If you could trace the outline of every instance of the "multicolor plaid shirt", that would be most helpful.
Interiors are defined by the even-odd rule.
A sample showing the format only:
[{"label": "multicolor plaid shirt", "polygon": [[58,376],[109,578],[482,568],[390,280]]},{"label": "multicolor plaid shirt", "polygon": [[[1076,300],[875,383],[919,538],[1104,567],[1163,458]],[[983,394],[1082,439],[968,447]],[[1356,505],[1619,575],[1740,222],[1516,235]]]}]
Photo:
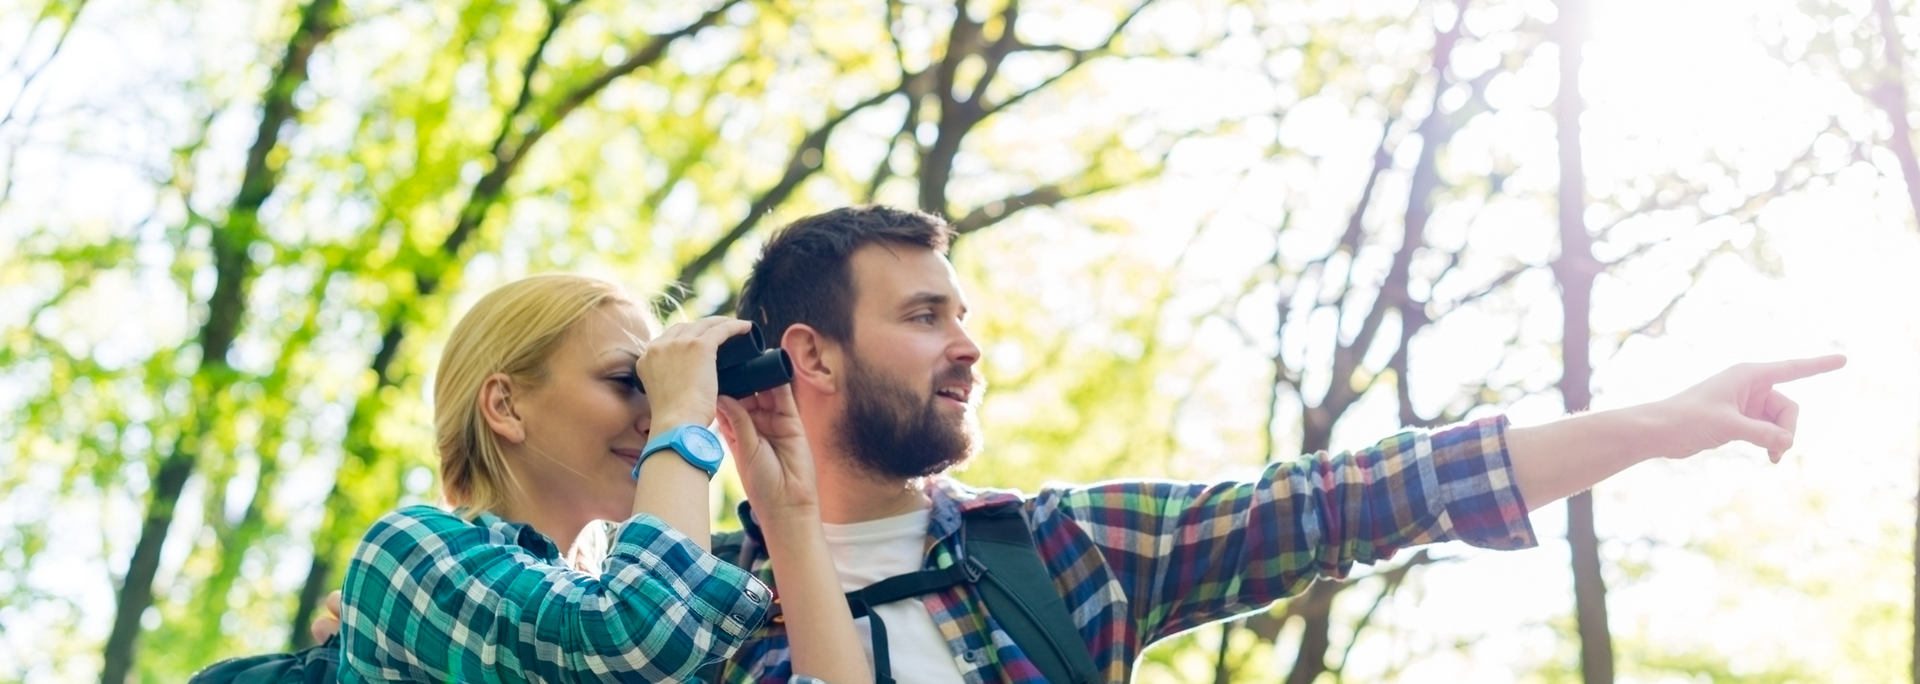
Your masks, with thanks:
[{"label": "multicolor plaid shirt", "polygon": [[730,655],[766,616],[772,597],[767,587],[742,569],[719,560],[654,516],[638,515],[615,528],[599,576],[572,569],[552,541],[530,527],[483,513],[471,522],[434,507],[414,505],[384,516],[364,536],[345,575],[341,682],[661,682],[685,678],[705,662]]},{"label": "multicolor plaid shirt", "polygon": [[[973,489],[943,477],[930,480],[926,488],[932,502],[926,569],[949,568],[955,561],[963,511],[1015,502],[1024,507],[1040,553],[1106,683],[1127,683],[1135,658],[1151,643],[1200,625],[1257,610],[1304,589],[1315,577],[1344,577],[1353,564],[1387,560],[1401,547],[1452,540],[1498,549],[1525,548],[1535,543],[1504,444],[1506,420],[1497,416],[1430,433],[1406,431],[1363,450],[1337,455],[1321,454],[1268,466],[1258,480],[1234,482],[1119,481],[1077,486],[1047,486],[1035,495]],[[1041,674],[983,606],[973,588],[963,585],[920,597],[935,620],[965,681],[971,684],[1043,684]],[[758,629],[728,663],[723,682],[785,682],[790,660],[784,626],[775,621]],[[767,556],[748,506],[740,509],[747,531],[741,557],[763,581],[772,582]]]}]

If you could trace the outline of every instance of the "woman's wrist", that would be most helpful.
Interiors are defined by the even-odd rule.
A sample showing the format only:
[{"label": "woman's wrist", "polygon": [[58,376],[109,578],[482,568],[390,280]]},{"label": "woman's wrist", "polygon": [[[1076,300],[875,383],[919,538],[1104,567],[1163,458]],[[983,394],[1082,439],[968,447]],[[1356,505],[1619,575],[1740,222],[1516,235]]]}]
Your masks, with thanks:
[{"label": "woman's wrist", "polygon": [[650,422],[650,433],[656,435],[681,425],[694,425],[707,426],[712,423],[711,413],[703,417],[697,411],[678,409],[655,413]]}]

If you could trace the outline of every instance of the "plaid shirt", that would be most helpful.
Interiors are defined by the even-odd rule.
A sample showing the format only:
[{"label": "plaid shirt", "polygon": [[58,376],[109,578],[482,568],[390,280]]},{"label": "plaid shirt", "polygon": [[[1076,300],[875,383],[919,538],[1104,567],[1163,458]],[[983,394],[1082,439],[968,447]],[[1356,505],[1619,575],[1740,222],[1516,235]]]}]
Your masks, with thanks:
[{"label": "plaid shirt", "polygon": [[[927,570],[953,565],[963,511],[1013,502],[1023,506],[1042,556],[1105,682],[1126,683],[1137,656],[1151,643],[1203,624],[1258,610],[1304,589],[1315,577],[1344,577],[1353,564],[1387,560],[1401,547],[1452,540],[1498,549],[1524,548],[1535,544],[1504,444],[1505,418],[1494,417],[1431,433],[1407,431],[1360,451],[1271,464],[1255,481],[1208,483],[1161,481],[1121,481],[1079,486],[1047,486],[1034,496],[969,488],[945,477],[930,480],[926,488],[932,502]],[[920,597],[947,641],[955,663],[968,684],[1044,684],[1040,672],[983,607],[977,593],[965,585]],[[785,682],[791,667],[784,627],[776,620],[757,631],[729,662],[723,682]],[[741,554],[763,581],[772,582],[766,554],[748,506],[740,510],[748,532]]]},{"label": "plaid shirt", "polygon": [[741,569],[719,560],[652,515],[638,515],[616,528],[599,576],[570,568],[553,542],[530,527],[484,513],[471,522],[432,506],[412,506],[384,516],[369,530],[354,555],[345,577],[341,682],[659,682],[685,678],[706,661],[728,655],[766,618],[771,596],[765,585]]}]

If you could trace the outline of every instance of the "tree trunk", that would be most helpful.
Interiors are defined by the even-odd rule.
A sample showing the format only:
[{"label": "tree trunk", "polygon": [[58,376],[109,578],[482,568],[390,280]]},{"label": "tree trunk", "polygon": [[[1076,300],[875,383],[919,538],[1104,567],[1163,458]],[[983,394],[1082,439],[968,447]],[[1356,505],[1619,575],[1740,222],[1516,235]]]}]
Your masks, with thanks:
[{"label": "tree trunk", "polygon": [[332,31],[336,0],[314,0],[302,8],[300,21],[262,98],[260,123],[248,154],[241,183],[224,225],[214,228],[212,236],[216,282],[199,338],[201,357],[194,383],[196,399],[190,424],[156,471],[141,535],[117,596],[116,617],[102,656],[101,684],[125,684],[134,670],[141,618],[153,602],[153,584],[162,550],[184,487],[195,469],[201,439],[213,426],[215,401],[234,380],[225,359],[244,321],[247,286],[254,267],[248,251],[258,234],[259,212],[277,185],[279,167],[270,160],[285,127],[297,117],[294,93],[306,82],[308,59]]},{"label": "tree trunk", "polygon": [[[1879,27],[1885,63],[1881,82],[1870,95],[1870,99],[1890,120],[1892,133],[1887,145],[1898,160],[1914,217],[1920,223],[1920,160],[1916,159],[1909,119],[1909,100],[1905,81],[1904,48],[1895,20],[1896,16],[1889,0],[1874,0],[1873,7]],[[1920,498],[1917,498],[1914,566],[1913,640],[1910,663],[1912,681],[1920,684]]]},{"label": "tree trunk", "polygon": [[[1560,85],[1555,107],[1560,165],[1559,210],[1561,250],[1552,267],[1563,298],[1563,375],[1558,386],[1569,414],[1589,409],[1591,399],[1590,320],[1593,281],[1601,268],[1591,251],[1591,237],[1584,223],[1585,204],[1580,122],[1583,106],[1578,86],[1585,38],[1585,6],[1581,0],[1563,0],[1559,4],[1560,15],[1552,28],[1552,38],[1560,47]],[[1610,684],[1614,681],[1613,657],[1591,493],[1582,493],[1568,499],[1568,542],[1570,547],[1575,588],[1576,618],[1581,645],[1582,679],[1588,684]]]}]

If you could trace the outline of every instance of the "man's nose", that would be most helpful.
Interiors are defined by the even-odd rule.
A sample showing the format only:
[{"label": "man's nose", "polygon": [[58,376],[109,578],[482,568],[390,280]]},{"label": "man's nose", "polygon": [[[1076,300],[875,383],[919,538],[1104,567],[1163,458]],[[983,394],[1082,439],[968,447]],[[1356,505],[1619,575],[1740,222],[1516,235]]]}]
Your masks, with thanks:
[{"label": "man's nose", "polygon": [[957,364],[972,365],[979,361],[982,353],[980,348],[963,326],[956,326],[956,334],[948,349],[948,355],[950,360]]}]

